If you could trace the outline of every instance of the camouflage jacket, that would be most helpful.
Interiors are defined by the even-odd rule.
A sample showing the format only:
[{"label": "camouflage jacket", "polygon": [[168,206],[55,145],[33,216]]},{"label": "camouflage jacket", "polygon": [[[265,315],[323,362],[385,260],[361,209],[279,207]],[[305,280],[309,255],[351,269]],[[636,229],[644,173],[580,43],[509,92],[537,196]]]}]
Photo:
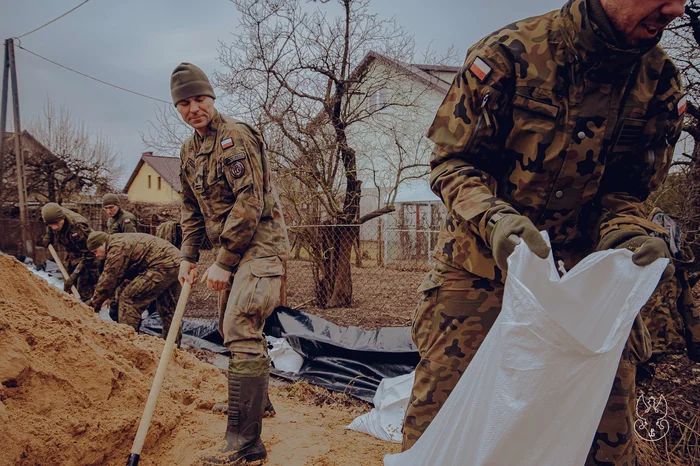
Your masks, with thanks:
[{"label": "camouflage jacket", "polygon": [[66,250],[66,267],[70,273],[80,262],[84,265],[95,262],[95,258],[87,248],[86,241],[91,229],[86,218],[79,214],[69,209],[62,207],[65,217],[65,221],[61,231],[55,232],[47,227],[46,231],[42,239],[42,243],[47,246],[49,244],[60,245]]},{"label": "camouflage jacket", "polygon": [[289,245],[285,224],[280,203],[270,179],[270,172],[261,137],[258,132],[246,124],[223,116],[217,113],[210,124],[208,134],[203,139],[196,133],[184,143],[181,152],[182,211],[181,224],[183,238],[181,248],[183,258],[193,262],[198,260],[200,246],[207,234],[213,245],[219,245],[216,261],[220,266],[234,272],[239,263],[257,257],[279,256],[286,257]]},{"label": "camouflage jacket", "polygon": [[123,279],[132,279],[148,270],[154,269],[161,270],[169,270],[176,274],[180,264],[180,254],[178,249],[166,240],[145,233],[121,233],[109,235],[106,244],[106,252],[103,271],[95,288],[92,300],[92,304],[95,308],[99,309],[104,301],[110,297]]},{"label": "camouflage jacket", "polygon": [[136,224],[136,217],[131,213],[120,208],[114,217],[108,219],[107,222],[106,232],[110,234],[119,233],[137,233]]},{"label": "camouflage jacket", "polygon": [[439,109],[427,135],[436,144],[431,159],[431,188],[446,204],[448,215],[436,245],[435,259],[490,279],[503,279],[491,255],[488,239],[492,226],[488,220],[497,211],[515,212],[528,216],[540,230],[547,230],[556,252],[569,250],[576,254],[591,251],[603,235],[624,227],[645,234],[659,230],[641,212],[641,202],[664,180],[681,128],[683,105],[678,72],[663,50],[655,44],[641,50],[621,50],[603,39],[602,31],[587,17],[586,0],[570,0],[562,9],[515,23],[484,38],[469,50],[467,58]]}]

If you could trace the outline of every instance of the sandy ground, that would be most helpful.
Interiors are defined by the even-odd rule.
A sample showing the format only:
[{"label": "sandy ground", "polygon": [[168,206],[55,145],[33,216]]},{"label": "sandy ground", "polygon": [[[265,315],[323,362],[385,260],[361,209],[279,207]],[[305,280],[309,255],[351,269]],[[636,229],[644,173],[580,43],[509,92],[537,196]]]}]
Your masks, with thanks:
[{"label": "sandy ground", "polygon": [[[39,279],[11,257],[0,255],[0,438],[0,465],[125,465],[163,343],[160,339],[134,333],[129,327],[99,321],[90,309]],[[279,415],[264,421],[263,438],[269,450],[269,465],[380,465],[383,454],[398,451],[398,446],[343,429],[355,416],[368,409],[366,405],[306,384],[289,385],[277,382],[271,389],[271,397]],[[226,416],[212,412],[213,403],[225,400],[226,388],[223,372],[197,359],[192,353],[177,350],[171,365],[146,443],[141,465],[197,465],[203,452],[215,450],[223,435]],[[639,381],[638,390],[648,395],[664,395],[668,401],[671,432],[665,440],[653,443],[638,441],[640,466],[700,464],[700,364],[689,361],[685,355],[675,355],[651,364],[651,374]],[[378,308],[346,310],[324,315],[340,323],[376,324],[402,323],[410,318],[409,302],[416,296],[407,290],[405,302],[391,302],[396,313],[383,314]],[[213,298],[201,289],[204,311]],[[416,275],[403,277],[408,288]]]},{"label": "sandy ground", "polygon": [[[35,277],[22,264],[3,254],[0,258],[0,368],[0,465],[123,465],[127,458],[163,344],[161,339],[136,334],[128,326],[100,322],[90,309]],[[377,465],[385,453],[397,451],[397,446],[343,429],[361,409],[337,403],[318,407],[318,399],[299,391],[298,386],[275,385],[271,389],[271,397],[279,415],[264,421],[263,438],[269,450],[269,465]],[[221,371],[184,351],[177,350],[169,369],[142,456],[143,465],[182,465],[199,464],[198,458],[205,450],[215,448],[223,436],[225,415],[212,413],[213,404],[226,398],[225,379]]]}]

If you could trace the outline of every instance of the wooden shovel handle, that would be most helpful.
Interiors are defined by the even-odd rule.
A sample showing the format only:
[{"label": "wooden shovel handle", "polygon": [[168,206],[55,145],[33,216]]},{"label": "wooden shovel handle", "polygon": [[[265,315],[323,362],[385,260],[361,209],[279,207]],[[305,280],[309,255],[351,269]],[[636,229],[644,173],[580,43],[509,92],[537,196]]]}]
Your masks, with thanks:
[{"label": "wooden shovel handle", "polygon": [[177,304],[176,308],[154,378],[144,410],[131,450],[131,454],[127,463],[128,466],[134,466],[138,464],[140,454],[144,444],[147,432],[151,422],[153,414],[171,356],[173,352],[175,343],[181,324],[191,288],[191,283],[185,282],[182,288]]},{"label": "wooden shovel handle", "polygon": [[[48,248],[54,260],[66,281],[69,280],[70,276],[61,261],[55,249],[52,244],[48,244]],[[72,285],[71,289],[72,293],[76,299],[81,300],[81,297],[76,287]]]}]

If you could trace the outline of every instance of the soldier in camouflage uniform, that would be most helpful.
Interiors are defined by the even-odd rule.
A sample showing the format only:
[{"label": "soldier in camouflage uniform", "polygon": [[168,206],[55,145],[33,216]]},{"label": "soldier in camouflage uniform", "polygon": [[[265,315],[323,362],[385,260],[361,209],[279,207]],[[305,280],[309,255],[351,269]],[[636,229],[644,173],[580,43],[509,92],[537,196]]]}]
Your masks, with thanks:
[{"label": "soldier in camouflage uniform", "polygon": [[[115,194],[109,193],[104,195],[102,200],[103,208],[108,217],[106,230],[108,234],[121,233],[136,233],[136,217],[131,213],[120,208],[120,202],[119,197]],[[115,292],[114,297],[110,302],[110,316],[114,321],[118,321],[118,298],[121,288],[126,284],[122,284]]]},{"label": "soldier in camouflage uniform", "polygon": [[[514,23],[488,36],[473,46],[439,109],[427,135],[436,144],[431,159],[430,185],[449,210],[434,252],[435,264],[420,287],[422,296],[413,319],[413,337],[421,356],[403,428],[405,450],[414,444],[435,416],[480,346],[500,311],[508,256],[521,239],[540,258],[551,253],[538,231],[547,230],[555,257],[569,269],[595,249],[626,248],[637,250],[632,260],[640,266],[671,255],[664,241],[650,234],[663,231],[642,216],[641,201],[665,179],[680,130],[684,108],[677,69],[657,44],[664,25],[683,13],[683,0],[570,0],[559,10]],[[634,465],[633,430],[635,359],[647,359],[650,346],[640,318],[636,321],[634,335],[623,354],[613,387],[586,464],[596,465]],[[663,278],[673,275],[669,265]]]},{"label": "soldier in camouflage uniform", "polygon": [[153,301],[162,321],[162,337],[166,337],[171,324],[180,290],[178,275],[181,260],[179,250],[167,241],[145,233],[125,233],[109,234],[94,230],[88,237],[87,246],[98,258],[105,260],[103,270],[89,304],[98,312],[103,303],[112,296],[117,285],[126,279],[130,282],[121,289],[118,303],[119,322],[130,325],[138,332],[143,312]]},{"label": "soldier in camouflage uniform", "polygon": [[131,213],[122,209],[120,206],[120,201],[118,195],[109,193],[103,196],[103,208],[109,217],[107,221],[107,234],[122,233],[137,233],[136,224],[136,217]]},{"label": "soldier in camouflage uniform", "polygon": [[50,244],[62,246],[67,253],[63,264],[70,275],[68,280],[64,280],[64,291],[70,292],[71,287],[75,285],[83,301],[90,299],[99,276],[99,263],[86,247],[86,240],[91,230],[87,220],[81,215],[55,203],[47,203],[42,208],[41,213],[43,221],[48,227],[42,239],[42,244],[46,246]]},{"label": "soldier in camouflage uniform", "polygon": [[168,240],[172,244],[179,248],[181,244],[182,240],[182,230],[179,222],[170,220],[160,223],[156,230],[155,236]]},{"label": "soldier in camouflage uniform", "polygon": [[181,280],[194,281],[200,248],[206,235],[218,249],[215,262],[205,271],[208,288],[219,292],[220,331],[231,354],[228,377],[229,381],[228,420],[224,453],[205,460],[212,463],[260,460],[266,457],[266,451],[260,437],[269,376],[269,361],[262,331],[265,320],[280,302],[281,285],[284,272],[283,262],[287,257],[289,245],[280,203],[270,179],[270,171],[261,135],[251,126],[219,114],[214,105],[215,94],[203,70],[191,64],[183,63],[176,67],[171,77],[172,99],[184,121],[195,129],[194,134],[184,143],[181,151],[182,211],[181,224],[183,238],[181,248],[183,260],[180,274]]}]

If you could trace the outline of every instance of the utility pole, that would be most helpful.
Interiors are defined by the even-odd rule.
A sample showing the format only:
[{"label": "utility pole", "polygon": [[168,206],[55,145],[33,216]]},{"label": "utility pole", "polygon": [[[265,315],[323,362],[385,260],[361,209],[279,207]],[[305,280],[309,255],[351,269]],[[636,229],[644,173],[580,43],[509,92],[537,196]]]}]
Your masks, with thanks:
[{"label": "utility pole", "polygon": [[2,81],[2,94],[0,102],[0,199],[4,198],[2,195],[4,192],[3,179],[5,168],[5,157],[4,146],[6,126],[7,106],[9,67],[8,44],[6,40],[4,44],[3,80]]},{"label": "utility pole", "polygon": [[1,124],[5,125],[7,101],[6,97],[7,69],[9,68],[10,75],[12,82],[13,110],[14,121],[16,173],[19,205],[22,245],[23,252],[28,256],[33,257],[33,247],[30,235],[28,231],[27,210],[27,198],[25,168],[21,144],[21,128],[20,121],[18,88],[15,57],[14,52],[14,43],[13,39],[6,39],[5,43],[6,51],[6,64],[3,74],[5,78],[3,85],[2,120]]}]

